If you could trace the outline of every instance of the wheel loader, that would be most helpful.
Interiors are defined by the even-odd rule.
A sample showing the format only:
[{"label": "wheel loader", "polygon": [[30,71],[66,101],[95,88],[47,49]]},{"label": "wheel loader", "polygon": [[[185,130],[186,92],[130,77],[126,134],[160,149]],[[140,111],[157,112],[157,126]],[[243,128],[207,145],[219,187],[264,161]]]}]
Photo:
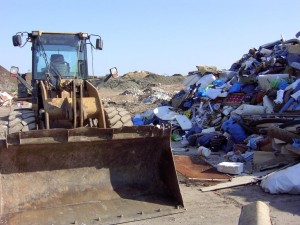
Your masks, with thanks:
[{"label": "wheel loader", "polygon": [[[29,33],[18,33],[12,37],[13,45],[23,47],[27,42],[32,44],[32,79],[30,84],[18,75],[18,67],[12,67],[11,72],[28,87],[31,97],[32,109],[17,109],[10,113],[8,130],[0,141],[0,224],[22,225],[93,224],[115,224],[146,219],[183,212],[184,208],[170,145],[170,127],[140,126],[133,126],[128,112],[124,109],[104,108],[99,91],[88,79],[87,48],[102,50],[103,44],[101,36],[84,33],[68,33],[33,31]],[[116,77],[118,71],[113,67],[108,77]]]}]

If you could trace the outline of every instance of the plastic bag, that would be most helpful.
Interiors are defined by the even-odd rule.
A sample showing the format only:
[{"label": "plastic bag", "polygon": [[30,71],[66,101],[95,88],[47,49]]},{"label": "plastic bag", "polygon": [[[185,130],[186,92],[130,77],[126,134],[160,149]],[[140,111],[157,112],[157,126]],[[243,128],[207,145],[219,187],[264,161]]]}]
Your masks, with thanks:
[{"label": "plastic bag", "polygon": [[293,194],[300,194],[300,181],[299,177],[300,169],[300,163],[298,163],[298,164],[283,170],[271,174],[262,180],[261,185],[261,187],[265,190],[263,191],[269,192],[272,194],[284,193]]},{"label": "plastic bag", "polygon": [[264,106],[257,105],[243,104],[238,107],[238,108],[231,112],[231,115],[235,114],[240,115],[250,114],[251,115],[260,114],[264,114],[266,109],[265,108]]},{"label": "plastic bag", "polygon": [[246,139],[247,135],[244,129],[236,122],[231,118],[230,118],[222,124],[222,129],[227,132],[232,136],[234,142],[238,143],[244,141],[242,140]]}]

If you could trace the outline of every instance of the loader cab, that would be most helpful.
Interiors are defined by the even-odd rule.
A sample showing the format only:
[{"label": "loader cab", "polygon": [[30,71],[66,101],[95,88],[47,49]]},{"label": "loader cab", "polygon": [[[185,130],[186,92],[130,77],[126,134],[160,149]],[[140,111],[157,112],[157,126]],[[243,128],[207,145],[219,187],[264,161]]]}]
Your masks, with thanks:
[{"label": "loader cab", "polygon": [[[31,89],[33,106],[37,111],[41,106],[41,101],[37,99],[41,98],[41,83],[45,83],[49,92],[56,92],[55,97],[62,96],[62,89],[66,89],[69,93],[72,88],[66,87],[71,84],[74,79],[83,80],[88,80],[87,46],[90,45],[92,49],[103,50],[103,43],[101,38],[99,35],[83,33],[65,33],[55,32],[33,31],[31,33],[27,32],[19,32],[11,38],[15,47],[24,47],[28,43],[32,44],[31,51],[32,49],[32,72]],[[25,44],[21,43],[25,38]],[[96,38],[95,42],[90,40]],[[64,81],[63,86],[65,87],[62,88],[62,81]]]},{"label": "loader cab", "polygon": [[81,33],[36,33],[32,32],[31,34],[33,65],[32,71],[34,80],[46,80],[48,75],[52,79],[56,79],[58,76],[62,79],[87,79],[88,75],[87,54],[86,43],[88,36]]}]

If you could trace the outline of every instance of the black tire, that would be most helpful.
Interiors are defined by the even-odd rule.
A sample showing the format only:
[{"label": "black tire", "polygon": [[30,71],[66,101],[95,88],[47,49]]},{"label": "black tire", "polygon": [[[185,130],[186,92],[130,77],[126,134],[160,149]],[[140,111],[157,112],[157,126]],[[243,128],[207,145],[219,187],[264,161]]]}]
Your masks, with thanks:
[{"label": "black tire", "polygon": [[36,122],[35,115],[33,111],[29,109],[20,109],[22,110],[17,110],[10,113],[8,119],[8,132],[9,134],[18,132],[23,131],[35,130],[36,128]]},{"label": "black tire", "polygon": [[108,129],[109,128],[118,128],[126,126],[133,126],[133,122],[132,122],[130,114],[126,109],[122,108],[108,107],[110,108],[104,108],[106,121]]}]

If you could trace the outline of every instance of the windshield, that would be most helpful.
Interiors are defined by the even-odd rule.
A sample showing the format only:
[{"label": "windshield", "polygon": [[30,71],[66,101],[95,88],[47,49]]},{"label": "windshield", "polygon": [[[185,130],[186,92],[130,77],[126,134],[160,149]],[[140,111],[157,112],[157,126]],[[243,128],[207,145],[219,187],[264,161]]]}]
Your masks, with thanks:
[{"label": "windshield", "polygon": [[85,40],[81,40],[76,34],[44,34],[41,36],[33,39],[33,74],[35,79],[45,80],[46,78],[45,74],[47,73],[51,76],[65,78],[63,79],[74,78],[87,79],[86,51],[85,47]]}]

